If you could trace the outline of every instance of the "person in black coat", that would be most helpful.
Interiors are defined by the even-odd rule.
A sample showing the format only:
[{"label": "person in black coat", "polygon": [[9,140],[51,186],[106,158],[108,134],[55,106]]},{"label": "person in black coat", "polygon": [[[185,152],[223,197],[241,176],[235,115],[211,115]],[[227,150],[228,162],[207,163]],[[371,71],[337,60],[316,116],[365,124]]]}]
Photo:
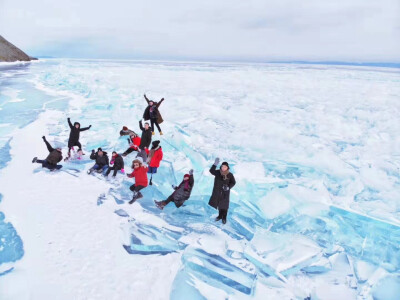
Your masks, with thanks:
[{"label": "person in black coat", "polygon": [[62,155],[61,148],[57,147],[59,148],[54,149],[48,142],[45,137],[44,135],[42,138],[44,141],[46,145],[49,152],[49,154],[45,160],[38,160],[36,156],[33,158],[32,163],[41,163],[43,168],[47,168],[51,170],[60,169],[62,168],[62,165],[60,165],[56,164],[62,160]]},{"label": "person in black coat", "polygon": [[144,93],[144,97],[148,104],[144,112],[143,117],[146,121],[150,120],[152,132],[153,136],[155,134],[154,129],[154,123],[157,127],[160,134],[161,135],[163,135],[162,131],[159,125],[163,122],[163,119],[160,112],[159,111],[159,107],[164,100],[164,98],[163,98],[158,102],[154,102],[153,100],[149,100],[146,96]]},{"label": "person in black coat", "polygon": [[219,163],[219,158],[216,158],[214,164],[210,169],[210,173],[215,176],[213,190],[212,195],[209,201],[209,205],[219,210],[219,214],[215,220],[218,221],[222,219],[222,223],[226,224],[227,213],[229,208],[230,194],[231,189],[236,183],[235,179],[233,175],[229,170],[229,165],[226,161],[221,164],[220,170],[216,170],[216,168]]},{"label": "person in black coat", "polygon": [[71,132],[70,130],[70,134],[68,142],[68,148],[69,148],[68,152],[68,156],[70,156],[71,147],[72,149],[74,146],[78,146],[80,150],[81,149],[82,149],[80,142],[79,143],[80,133],[81,131],[85,131],[91,128],[91,125],[88,125],[90,126],[84,128],[80,128],[80,124],[79,122],[75,122],[73,126],[71,122],[69,117],[68,120],[67,118],[68,122]]},{"label": "person in black coat", "polygon": [[139,125],[140,129],[142,132],[141,138],[141,142],[139,148],[143,150],[146,148],[149,148],[150,145],[152,140],[152,132],[151,130],[148,122],[145,122],[145,124],[143,128],[142,121],[139,121]]},{"label": "person in black coat", "polygon": [[174,190],[175,190],[166,200],[162,201],[155,201],[155,205],[162,210],[167,204],[169,204],[172,200],[177,208],[181,207],[184,203],[184,202],[190,198],[191,192],[193,188],[194,184],[193,170],[189,170],[189,174],[185,174],[183,180],[179,185],[180,186],[173,186]]},{"label": "person in black coat", "polygon": [[109,162],[109,158],[108,157],[107,152],[103,151],[102,148],[98,148],[97,152],[94,151],[96,150],[92,150],[90,157],[91,160],[95,160],[95,165],[91,168],[89,169],[87,173],[90,174],[95,170],[99,173],[101,173],[108,169]]},{"label": "person in black coat", "polygon": [[122,156],[113,151],[112,154],[112,159],[110,163],[111,167],[109,167],[106,173],[106,175],[107,177],[112,170],[113,172],[113,177],[116,177],[117,171],[121,170],[124,174],[124,162]]}]

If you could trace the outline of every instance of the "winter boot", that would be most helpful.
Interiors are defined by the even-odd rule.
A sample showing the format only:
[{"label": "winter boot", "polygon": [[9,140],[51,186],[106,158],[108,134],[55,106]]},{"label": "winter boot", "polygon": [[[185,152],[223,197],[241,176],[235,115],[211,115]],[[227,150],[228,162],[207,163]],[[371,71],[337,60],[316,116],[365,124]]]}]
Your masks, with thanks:
[{"label": "winter boot", "polygon": [[160,131],[160,135],[163,135],[163,133],[164,132]]},{"label": "winter boot", "polygon": [[152,185],[152,179],[151,177],[149,184],[150,185]]},{"label": "winter boot", "polygon": [[158,201],[154,200],[155,203],[157,207],[161,210],[163,210],[164,206],[165,208],[165,203],[164,205],[163,201]]},{"label": "winter boot", "polygon": [[91,174],[93,170],[93,168],[90,168],[87,172],[87,174]]},{"label": "winter boot", "polygon": [[223,216],[222,220],[222,224],[226,224],[227,221],[225,216],[224,218]]},{"label": "winter boot", "polygon": [[153,130],[152,135],[155,135],[155,132]]},{"label": "winter boot", "polygon": [[222,218],[219,214],[215,219],[215,221],[220,221]]},{"label": "winter boot", "polygon": [[134,203],[137,199],[138,193],[135,191],[134,190],[132,200],[129,201],[129,205],[130,204]]},{"label": "winter boot", "polygon": [[32,163],[35,163],[37,161],[37,157],[34,157],[32,161]]}]

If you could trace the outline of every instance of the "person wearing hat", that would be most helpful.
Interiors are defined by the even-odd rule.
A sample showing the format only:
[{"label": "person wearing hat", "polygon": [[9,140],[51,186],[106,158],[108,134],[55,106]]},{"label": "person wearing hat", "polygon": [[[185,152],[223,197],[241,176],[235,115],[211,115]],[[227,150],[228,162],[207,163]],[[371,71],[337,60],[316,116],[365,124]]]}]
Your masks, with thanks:
[{"label": "person wearing hat", "polygon": [[117,172],[117,171],[121,170],[122,173],[124,173],[124,163],[123,158],[119,154],[114,151],[112,153],[112,159],[110,162],[111,167],[109,167],[105,175],[106,176],[108,176],[111,171],[113,171],[113,176],[115,179]]},{"label": "person wearing hat", "polygon": [[235,179],[233,175],[230,171],[229,165],[226,161],[222,163],[219,170],[216,170],[220,160],[219,158],[216,158],[214,164],[210,169],[210,173],[215,177],[214,180],[213,192],[209,201],[209,205],[219,210],[219,213],[215,220],[218,221],[222,219],[222,223],[226,224],[227,213],[229,208],[230,194],[231,189],[236,183]]},{"label": "person wearing hat", "polygon": [[124,136],[129,135],[132,133],[135,133],[131,130],[127,128],[129,127],[126,126],[123,126],[122,130],[120,132],[120,136]]},{"label": "person wearing hat", "polygon": [[147,167],[143,165],[143,160],[142,162],[141,158],[135,158],[137,159],[133,160],[132,165],[133,172],[126,175],[130,178],[135,178],[135,184],[131,185],[129,189],[133,192],[133,196],[131,201],[129,201],[129,205],[133,203],[138,199],[142,198],[144,196],[139,191],[148,186],[148,180],[147,173],[148,169]]},{"label": "person wearing hat", "polygon": [[93,149],[91,153],[90,158],[91,160],[95,160],[95,165],[88,170],[87,173],[90,174],[94,171],[96,170],[98,173],[102,173],[108,169],[109,162],[109,158],[108,157],[107,152],[103,151],[102,148],[98,148],[97,152]]},{"label": "person wearing hat", "polygon": [[79,143],[80,133],[81,131],[85,131],[91,128],[91,125],[88,125],[90,126],[84,128],[80,128],[80,124],[79,122],[75,122],[73,126],[71,122],[69,117],[68,120],[67,118],[68,122],[71,132],[70,130],[70,134],[68,142],[68,156],[70,156],[70,152],[72,148],[72,151],[74,146],[78,146],[80,150],[82,147],[80,141]]},{"label": "person wearing hat", "polygon": [[142,122],[140,119],[139,124],[140,130],[142,131],[141,140],[139,147],[139,148],[143,150],[146,148],[148,149],[150,146],[152,139],[152,132],[151,130],[148,122],[145,122],[144,126],[143,128]]},{"label": "person wearing hat", "polygon": [[41,163],[42,167],[47,168],[52,171],[54,170],[58,170],[62,168],[62,165],[58,165],[58,164],[62,159],[62,153],[61,148],[57,147],[56,149],[53,148],[46,139],[44,135],[42,138],[44,141],[46,145],[49,152],[49,154],[45,160],[40,160],[36,157],[33,158],[32,163]]},{"label": "person wearing hat", "polygon": [[156,204],[158,208],[162,210],[166,205],[173,201],[175,205],[177,208],[181,207],[184,203],[184,202],[190,198],[191,192],[193,188],[194,184],[193,170],[190,170],[188,174],[185,174],[183,180],[179,185],[180,186],[171,186],[173,187],[175,191],[165,200],[161,201],[155,201],[155,205]]},{"label": "person wearing hat", "polygon": [[128,154],[134,151],[138,151],[140,143],[141,143],[141,139],[136,133],[132,131],[129,138],[127,139],[129,144],[129,148],[121,155],[124,157],[128,155]]},{"label": "person wearing hat", "polygon": [[149,184],[152,185],[152,178],[153,174],[157,173],[157,170],[160,165],[160,163],[163,158],[163,154],[162,149],[160,145],[159,146],[160,142],[161,141],[157,140],[152,142],[152,146],[151,150],[146,151],[148,155],[147,161],[149,166],[148,171],[151,175],[150,181]]},{"label": "person wearing hat", "polygon": [[144,93],[144,97],[148,104],[148,105],[145,110],[143,116],[144,120],[146,121],[150,120],[151,125],[152,135],[155,135],[154,124],[156,125],[160,135],[164,135],[163,134],[159,125],[163,122],[163,119],[160,112],[159,111],[159,107],[164,100],[164,98],[163,98],[158,102],[154,102],[153,100],[149,100],[146,96]]}]

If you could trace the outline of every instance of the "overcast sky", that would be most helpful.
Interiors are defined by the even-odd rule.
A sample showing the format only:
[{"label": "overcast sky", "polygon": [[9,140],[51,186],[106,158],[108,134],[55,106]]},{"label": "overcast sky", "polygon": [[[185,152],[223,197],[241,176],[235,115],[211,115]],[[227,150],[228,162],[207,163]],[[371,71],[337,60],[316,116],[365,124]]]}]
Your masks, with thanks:
[{"label": "overcast sky", "polygon": [[192,0],[183,1],[173,0],[69,0],[65,1],[47,0],[0,0],[0,34],[31,55],[65,57],[104,58],[236,60],[257,61],[288,60],[335,60],[359,62],[400,62],[400,0],[337,0],[333,1],[315,0]]}]

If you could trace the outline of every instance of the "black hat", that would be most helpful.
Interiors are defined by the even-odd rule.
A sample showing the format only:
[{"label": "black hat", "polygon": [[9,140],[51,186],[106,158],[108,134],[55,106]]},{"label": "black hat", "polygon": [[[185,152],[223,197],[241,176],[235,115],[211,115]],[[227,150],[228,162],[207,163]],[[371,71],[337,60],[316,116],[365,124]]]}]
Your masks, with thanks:
[{"label": "black hat", "polygon": [[153,149],[158,147],[158,146],[160,143],[160,141],[158,140],[152,142],[152,147]]},{"label": "black hat", "polygon": [[100,147],[96,150],[99,151],[103,151],[101,147]]},{"label": "black hat", "polygon": [[229,166],[228,162],[223,162],[221,165],[221,166],[224,165],[228,167],[229,170]]}]

